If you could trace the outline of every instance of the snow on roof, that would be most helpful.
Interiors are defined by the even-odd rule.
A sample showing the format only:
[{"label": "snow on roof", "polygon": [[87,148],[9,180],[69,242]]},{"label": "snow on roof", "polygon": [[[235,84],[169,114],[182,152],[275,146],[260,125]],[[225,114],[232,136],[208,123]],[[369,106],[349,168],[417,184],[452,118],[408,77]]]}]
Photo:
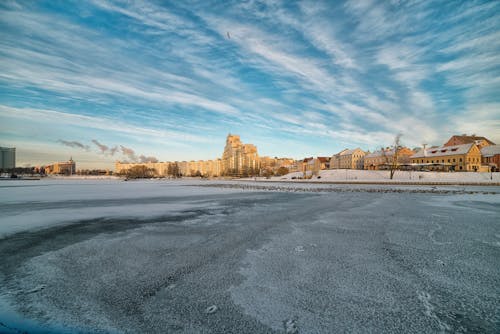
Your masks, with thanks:
[{"label": "snow on roof", "polygon": [[481,150],[481,154],[486,157],[490,157],[496,155],[500,155],[500,145],[490,145],[492,146],[487,146],[482,148]]},{"label": "snow on roof", "polygon": [[341,153],[341,155],[350,155],[354,153],[356,152],[354,151],[361,150],[360,148],[357,148],[353,149],[347,150]]},{"label": "snow on roof", "polygon": [[358,148],[360,147],[353,149],[345,149],[334,155],[338,156],[351,155],[355,152],[355,151],[360,150],[362,149]]},{"label": "snow on roof", "polygon": [[473,135],[467,136],[469,135],[455,135],[451,137],[449,141],[453,139],[457,140],[465,144],[468,143],[473,143],[478,140],[482,140],[486,141],[489,145],[496,145],[493,142],[482,136],[477,136]]},{"label": "snow on roof", "polygon": [[390,149],[392,150],[383,150],[385,151],[380,150],[370,153],[365,156],[365,160],[367,158],[375,158],[383,156],[390,156],[394,155],[394,149]]},{"label": "snow on roof", "polygon": [[333,155],[335,156],[339,156],[343,154],[344,152],[348,150],[349,149],[345,149]]},{"label": "snow on roof", "polygon": [[469,152],[471,148],[476,144],[470,143],[466,144],[451,146],[445,146],[425,149],[425,153],[423,149],[411,156],[411,158],[418,158],[427,157],[425,158],[443,156],[456,155],[465,154]]}]

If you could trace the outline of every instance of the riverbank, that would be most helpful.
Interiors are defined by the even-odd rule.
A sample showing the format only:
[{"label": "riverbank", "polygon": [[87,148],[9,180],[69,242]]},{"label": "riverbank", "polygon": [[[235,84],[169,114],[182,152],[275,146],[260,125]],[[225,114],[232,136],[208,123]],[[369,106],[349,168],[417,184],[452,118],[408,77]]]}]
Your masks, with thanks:
[{"label": "riverbank", "polygon": [[485,186],[489,185],[496,186],[500,186],[500,173],[447,172],[426,172],[404,171],[396,171],[392,180],[388,171],[353,170],[349,169],[339,169],[337,170],[323,170],[310,178],[303,178],[303,172],[298,172],[290,173],[280,177],[262,178],[260,177],[243,179],[248,181],[271,182],[315,183],[334,184],[366,184],[381,185],[385,184],[396,185],[427,185],[436,186],[436,185]]}]

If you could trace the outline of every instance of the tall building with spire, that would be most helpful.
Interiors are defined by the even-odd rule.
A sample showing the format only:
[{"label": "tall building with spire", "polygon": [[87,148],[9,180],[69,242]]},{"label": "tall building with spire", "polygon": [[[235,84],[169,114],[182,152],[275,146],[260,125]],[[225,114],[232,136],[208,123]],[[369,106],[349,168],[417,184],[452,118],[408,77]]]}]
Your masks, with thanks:
[{"label": "tall building with spire", "polygon": [[144,166],[153,171],[154,175],[161,176],[173,176],[174,168],[176,176],[195,176],[212,177],[225,176],[242,177],[258,175],[260,171],[260,159],[255,145],[242,143],[239,135],[235,135],[229,134],[226,139],[226,143],[222,157],[217,159],[209,160],[187,161],[154,162],[137,163],[139,162],[129,163],[116,161],[115,166],[115,172],[118,174],[126,174],[128,171],[137,166]]},{"label": "tall building with spire", "polygon": [[252,144],[243,144],[240,139],[239,135],[228,134],[222,158],[222,174],[230,176],[237,176],[258,174],[259,169],[259,158],[256,146]]}]

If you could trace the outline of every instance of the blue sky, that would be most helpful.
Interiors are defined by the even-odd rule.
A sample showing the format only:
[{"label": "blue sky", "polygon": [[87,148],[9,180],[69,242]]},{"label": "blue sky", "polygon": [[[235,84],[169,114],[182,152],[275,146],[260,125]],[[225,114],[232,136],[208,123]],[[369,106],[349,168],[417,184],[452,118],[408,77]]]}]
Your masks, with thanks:
[{"label": "blue sky", "polygon": [[111,167],[114,160],[154,156],[161,161],[211,159],[221,156],[227,132],[240,134],[243,142],[256,144],[261,155],[295,157],[331,155],[346,147],[373,150],[390,144],[397,133],[403,133],[403,143],[413,148],[424,143],[439,145],[452,135],[465,133],[483,135],[498,143],[500,139],[500,3],[496,1],[215,1],[160,1],[156,2],[100,0],[84,1],[7,1],[0,2],[0,145],[18,147],[18,165],[37,164],[74,157],[79,167]]}]

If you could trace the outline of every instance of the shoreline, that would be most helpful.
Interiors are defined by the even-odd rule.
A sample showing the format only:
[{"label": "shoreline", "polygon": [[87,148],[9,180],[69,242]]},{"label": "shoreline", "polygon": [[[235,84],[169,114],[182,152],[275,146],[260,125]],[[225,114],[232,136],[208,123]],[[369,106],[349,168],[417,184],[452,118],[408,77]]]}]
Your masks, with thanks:
[{"label": "shoreline", "polygon": [[256,182],[265,183],[269,183],[312,184],[331,184],[354,185],[392,185],[425,186],[425,185],[432,186],[437,186],[435,185],[444,186],[500,186],[500,182],[492,181],[494,182],[468,182],[446,181],[426,181],[422,182],[410,181],[388,181],[390,180],[382,181],[361,180],[359,181],[354,180],[338,181],[314,181],[306,180],[308,181],[296,180],[256,180],[242,179],[240,180],[233,180],[235,181]]},{"label": "shoreline", "polygon": [[110,180],[131,182],[144,180],[155,181],[191,181],[200,180],[204,182],[239,182],[258,183],[262,184],[271,183],[301,184],[346,185],[378,185],[423,186],[489,186],[493,187],[500,186],[500,182],[495,180],[489,181],[466,181],[448,180],[424,181],[410,180],[406,181],[402,180],[319,180],[301,180],[295,179],[293,180],[288,178],[284,179],[265,179],[243,178],[239,179],[217,178],[209,178],[202,179],[194,177],[185,177],[173,179],[163,178],[149,178],[127,179],[119,177],[107,177],[99,178],[85,177],[59,176],[57,177],[47,177],[39,178],[35,177],[19,178],[0,178],[0,181],[29,181],[52,180],[76,180],[99,181],[110,181]]}]

